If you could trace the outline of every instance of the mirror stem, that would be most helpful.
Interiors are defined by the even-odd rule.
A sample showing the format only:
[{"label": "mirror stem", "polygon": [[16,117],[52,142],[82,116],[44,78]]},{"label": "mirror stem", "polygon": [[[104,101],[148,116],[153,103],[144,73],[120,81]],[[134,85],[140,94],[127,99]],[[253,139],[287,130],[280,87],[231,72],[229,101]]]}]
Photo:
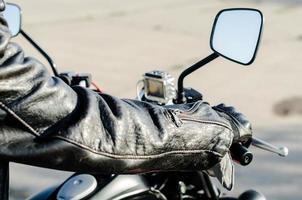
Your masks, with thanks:
[{"label": "mirror stem", "polygon": [[24,39],[26,39],[39,51],[48,62],[50,65],[55,76],[58,77],[59,77],[59,74],[56,68],[56,65],[49,55],[34,41],[30,36],[21,29],[20,33],[26,38]]},{"label": "mirror stem", "polygon": [[186,102],[184,88],[183,86],[184,78],[196,70],[202,67],[215,59],[219,57],[219,55],[218,54],[214,52],[207,57],[200,61],[183,71],[179,77],[178,82],[178,90],[177,99],[177,103],[184,103]]}]

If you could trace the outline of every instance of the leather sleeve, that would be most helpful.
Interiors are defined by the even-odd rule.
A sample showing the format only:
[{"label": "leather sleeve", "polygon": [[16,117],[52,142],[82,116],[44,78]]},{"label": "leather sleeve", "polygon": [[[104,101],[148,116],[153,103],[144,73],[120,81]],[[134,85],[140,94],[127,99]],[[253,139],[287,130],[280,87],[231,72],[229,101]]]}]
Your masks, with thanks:
[{"label": "leather sleeve", "polygon": [[80,87],[71,88],[58,78],[52,77],[43,65],[34,58],[25,57],[23,50],[16,44],[9,42],[10,36],[6,25],[0,25],[0,107],[10,113],[0,124],[0,159],[49,168],[73,171],[83,171],[109,173],[135,173],[165,170],[202,170],[210,168],[219,162],[229,150],[233,137],[231,123],[210,107],[207,103],[201,102],[190,104],[162,107],[139,101],[116,98],[107,94],[99,94],[91,90]]}]

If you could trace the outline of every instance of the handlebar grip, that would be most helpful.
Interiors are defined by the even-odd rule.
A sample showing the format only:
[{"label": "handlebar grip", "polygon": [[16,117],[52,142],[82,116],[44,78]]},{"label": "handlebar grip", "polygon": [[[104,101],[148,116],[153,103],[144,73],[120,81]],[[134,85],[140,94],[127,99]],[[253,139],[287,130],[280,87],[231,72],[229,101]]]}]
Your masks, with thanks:
[{"label": "handlebar grip", "polygon": [[232,145],[230,149],[231,153],[233,159],[242,165],[245,166],[249,165],[252,162],[253,158],[253,154],[244,146],[238,143],[236,143]]}]

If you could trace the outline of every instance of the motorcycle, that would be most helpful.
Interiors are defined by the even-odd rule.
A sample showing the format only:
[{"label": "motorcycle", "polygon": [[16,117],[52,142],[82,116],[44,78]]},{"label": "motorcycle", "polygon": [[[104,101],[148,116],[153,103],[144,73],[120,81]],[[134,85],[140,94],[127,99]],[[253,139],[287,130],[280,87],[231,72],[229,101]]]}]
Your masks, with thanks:
[{"label": "motorcycle", "polygon": [[[174,172],[154,172],[146,174],[130,175],[108,174],[88,174],[76,173],[59,185],[48,188],[41,192],[29,198],[31,200],[51,200],[55,199],[60,200],[79,200],[83,199],[100,200],[128,200],[132,199],[137,200],[143,199],[152,200],[166,200],[170,199],[181,200],[199,199],[210,200],[264,200],[265,198],[261,193],[251,190],[242,193],[238,198],[224,197],[213,182],[208,171],[192,171],[188,172],[176,171]],[[210,55],[183,71],[178,78],[177,89],[174,83],[174,79],[169,73],[157,70],[145,73],[142,80],[138,81],[137,88],[137,100],[144,101],[159,105],[170,105],[175,104],[190,103],[203,100],[203,94],[192,88],[185,88],[183,83],[185,78],[192,73],[214,60],[220,56],[242,65],[250,65],[255,60],[261,37],[263,24],[263,15],[259,10],[246,8],[222,9],[216,16],[211,34],[210,45],[213,51]],[[66,73],[59,73],[53,60],[21,27],[21,8],[15,4],[7,4],[6,10],[2,13],[7,20],[9,28],[13,36],[20,34],[40,52],[49,63],[55,76],[60,78],[70,86],[77,85],[88,88],[93,85],[96,92],[101,92],[100,88],[92,81],[90,74]],[[277,147],[254,136],[249,144],[234,144],[230,150],[233,160],[243,166],[249,165],[253,159],[253,153],[248,149],[251,145],[277,154],[284,157],[289,153],[287,147]],[[2,165],[0,169],[6,176],[1,177],[0,190],[5,197],[8,197],[9,184],[8,179],[9,170],[8,163]]]}]

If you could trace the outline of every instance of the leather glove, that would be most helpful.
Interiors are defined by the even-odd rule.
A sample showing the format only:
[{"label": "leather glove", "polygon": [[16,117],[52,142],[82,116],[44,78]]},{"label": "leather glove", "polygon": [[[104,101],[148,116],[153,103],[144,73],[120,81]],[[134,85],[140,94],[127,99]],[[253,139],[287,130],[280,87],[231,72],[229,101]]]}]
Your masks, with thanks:
[{"label": "leather glove", "polygon": [[[232,127],[233,133],[234,134],[233,143],[240,143],[247,147],[250,145],[252,137],[252,131],[251,124],[244,115],[240,113],[233,107],[226,106],[225,104],[220,104],[212,108],[215,110],[221,115],[228,119]],[[232,190],[234,185],[234,176],[235,170],[230,153],[229,151],[223,158],[220,163],[219,163],[209,170],[208,169],[208,174],[217,178],[222,185],[228,190]]]},{"label": "leather glove", "polygon": [[231,106],[227,106],[224,104],[220,104],[212,108],[229,119],[230,122],[232,127],[234,136],[233,141],[233,143],[242,143],[243,145],[248,147],[250,145],[252,137],[252,128],[251,124],[243,114],[238,112],[235,108]]}]

